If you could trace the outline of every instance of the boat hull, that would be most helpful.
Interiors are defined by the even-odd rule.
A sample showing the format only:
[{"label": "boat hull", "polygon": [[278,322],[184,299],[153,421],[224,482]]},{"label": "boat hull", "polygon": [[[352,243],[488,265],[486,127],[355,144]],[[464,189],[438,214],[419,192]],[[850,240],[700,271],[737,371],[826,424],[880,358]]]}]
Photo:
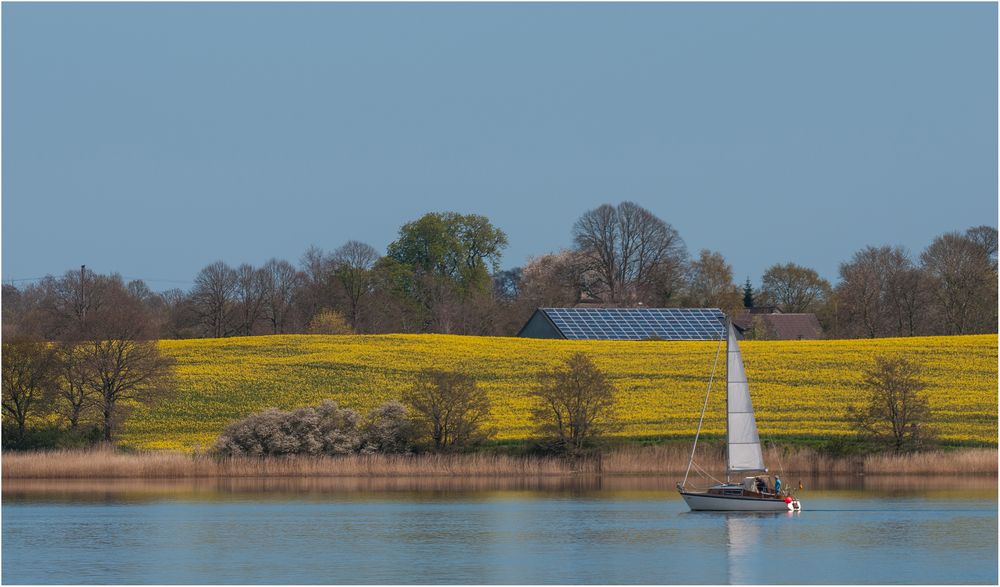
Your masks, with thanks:
[{"label": "boat hull", "polygon": [[802,509],[797,499],[789,502],[779,499],[767,499],[752,497],[718,495],[679,491],[681,496],[692,511],[739,511],[762,512],[774,512],[797,511]]}]

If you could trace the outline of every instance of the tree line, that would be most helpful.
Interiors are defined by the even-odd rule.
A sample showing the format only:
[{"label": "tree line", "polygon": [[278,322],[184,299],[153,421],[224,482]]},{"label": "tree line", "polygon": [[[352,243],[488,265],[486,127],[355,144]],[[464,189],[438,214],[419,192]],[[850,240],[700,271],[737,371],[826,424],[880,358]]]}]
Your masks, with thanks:
[{"label": "tree line", "polygon": [[748,277],[742,288],[734,278],[732,267],[719,252],[706,250],[690,255],[681,236],[670,224],[632,201],[586,211],[572,226],[573,247],[535,257],[522,267],[499,270],[508,236],[482,215],[431,212],[403,226],[384,254],[362,242],[350,241],[330,252],[311,246],[296,263],[274,258],[258,267],[214,262],[199,271],[190,290],[153,291],[142,280],[125,281],[119,276],[70,271],[61,277],[50,276],[20,289],[10,284],[3,286],[3,333],[58,340],[73,323],[72,295],[87,282],[96,288],[110,282],[135,308],[145,329],[162,338],[224,337],[290,333],[445,333],[513,336],[537,307],[570,306],[584,302],[623,306],[676,307],[719,307],[731,315],[747,307],[772,306],[786,313],[815,312],[829,338],[878,337],[995,332],[997,328],[997,229],[985,225],[937,236],[918,256],[894,245],[867,246],[840,265],[837,283],[831,284],[812,269],[793,263],[777,263],[768,268],[756,289]]},{"label": "tree line", "polygon": [[[2,379],[3,447],[62,446],[113,441],[128,412],[139,404],[155,402],[173,391],[173,360],[160,354],[156,339],[157,329],[134,283],[125,285],[118,276],[104,276],[81,270],[58,279],[48,278],[44,283],[44,302],[31,308],[32,329],[5,330],[2,346]],[[29,423],[34,425],[33,438],[27,436]]]}]

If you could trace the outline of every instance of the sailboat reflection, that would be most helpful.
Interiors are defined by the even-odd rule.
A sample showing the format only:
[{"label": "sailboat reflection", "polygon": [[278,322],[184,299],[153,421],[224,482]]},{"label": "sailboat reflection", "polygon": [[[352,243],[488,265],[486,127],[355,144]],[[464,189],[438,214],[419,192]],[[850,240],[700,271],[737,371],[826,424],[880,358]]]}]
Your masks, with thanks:
[{"label": "sailboat reflection", "polygon": [[762,534],[762,527],[770,520],[777,518],[791,518],[800,516],[799,511],[788,511],[783,513],[735,514],[726,514],[727,552],[728,584],[743,584],[760,583],[766,575],[766,569],[756,568],[763,561],[771,559],[760,555],[760,550],[773,547]]}]

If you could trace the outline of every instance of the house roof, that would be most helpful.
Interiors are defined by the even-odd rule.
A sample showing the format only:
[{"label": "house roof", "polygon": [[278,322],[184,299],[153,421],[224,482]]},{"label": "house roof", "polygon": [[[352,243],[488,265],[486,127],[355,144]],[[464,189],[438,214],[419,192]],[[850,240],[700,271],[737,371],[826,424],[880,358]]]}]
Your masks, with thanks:
[{"label": "house roof", "polygon": [[823,330],[815,314],[811,313],[793,313],[789,314],[777,313],[756,313],[745,311],[733,319],[733,323],[744,333],[751,328],[754,320],[759,320],[764,326],[766,339],[777,340],[814,340],[823,338]]},{"label": "house roof", "polygon": [[570,339],[644,340],[654,339],[669,340],[717,340],[723,336],[725,316],[718,308],[578,308],[539,308],[518,335],[525,335],[534,320],[543,320],[552,326],[563,337]]}]

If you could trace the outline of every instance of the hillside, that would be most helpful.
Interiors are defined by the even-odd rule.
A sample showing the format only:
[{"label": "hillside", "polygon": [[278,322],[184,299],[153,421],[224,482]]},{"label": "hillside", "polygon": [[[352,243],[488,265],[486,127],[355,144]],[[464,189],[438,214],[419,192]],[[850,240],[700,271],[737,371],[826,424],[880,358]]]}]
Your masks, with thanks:
[{"label": "hillside", "polygon": [[[203,449],[209,447],[227,422],[269,407],[292,408],[331,398],[362,413],[399,394],[422,368],[435,367],[455,369],[474,375],[491,396],[498,440],[522,439],[532,436],[527,393],[538,371],[579,350],[587,353],[607,372],[619,390],[620,419],[625,425],[618,435],[691,437],[696,425],[718,342],[649,342],[567,341],[434,335],[315,336],[287,335],[240,338],[162,341],[163,352],[177,359],[179,392],[174,399],[149,409],[139,408],[128,419],[122,441],[137,448]],[[925,366],[934,418],[932,424],[944,442],[997,445],[997,335],[834,341],[749,341],[741,343],[763,440],[852,435],[843,412],[859,395],[859,374],[877,352],[905,352]],[[724,431],[724,387],[717,378],[706,419],[705,433],[720,434]]]}]

